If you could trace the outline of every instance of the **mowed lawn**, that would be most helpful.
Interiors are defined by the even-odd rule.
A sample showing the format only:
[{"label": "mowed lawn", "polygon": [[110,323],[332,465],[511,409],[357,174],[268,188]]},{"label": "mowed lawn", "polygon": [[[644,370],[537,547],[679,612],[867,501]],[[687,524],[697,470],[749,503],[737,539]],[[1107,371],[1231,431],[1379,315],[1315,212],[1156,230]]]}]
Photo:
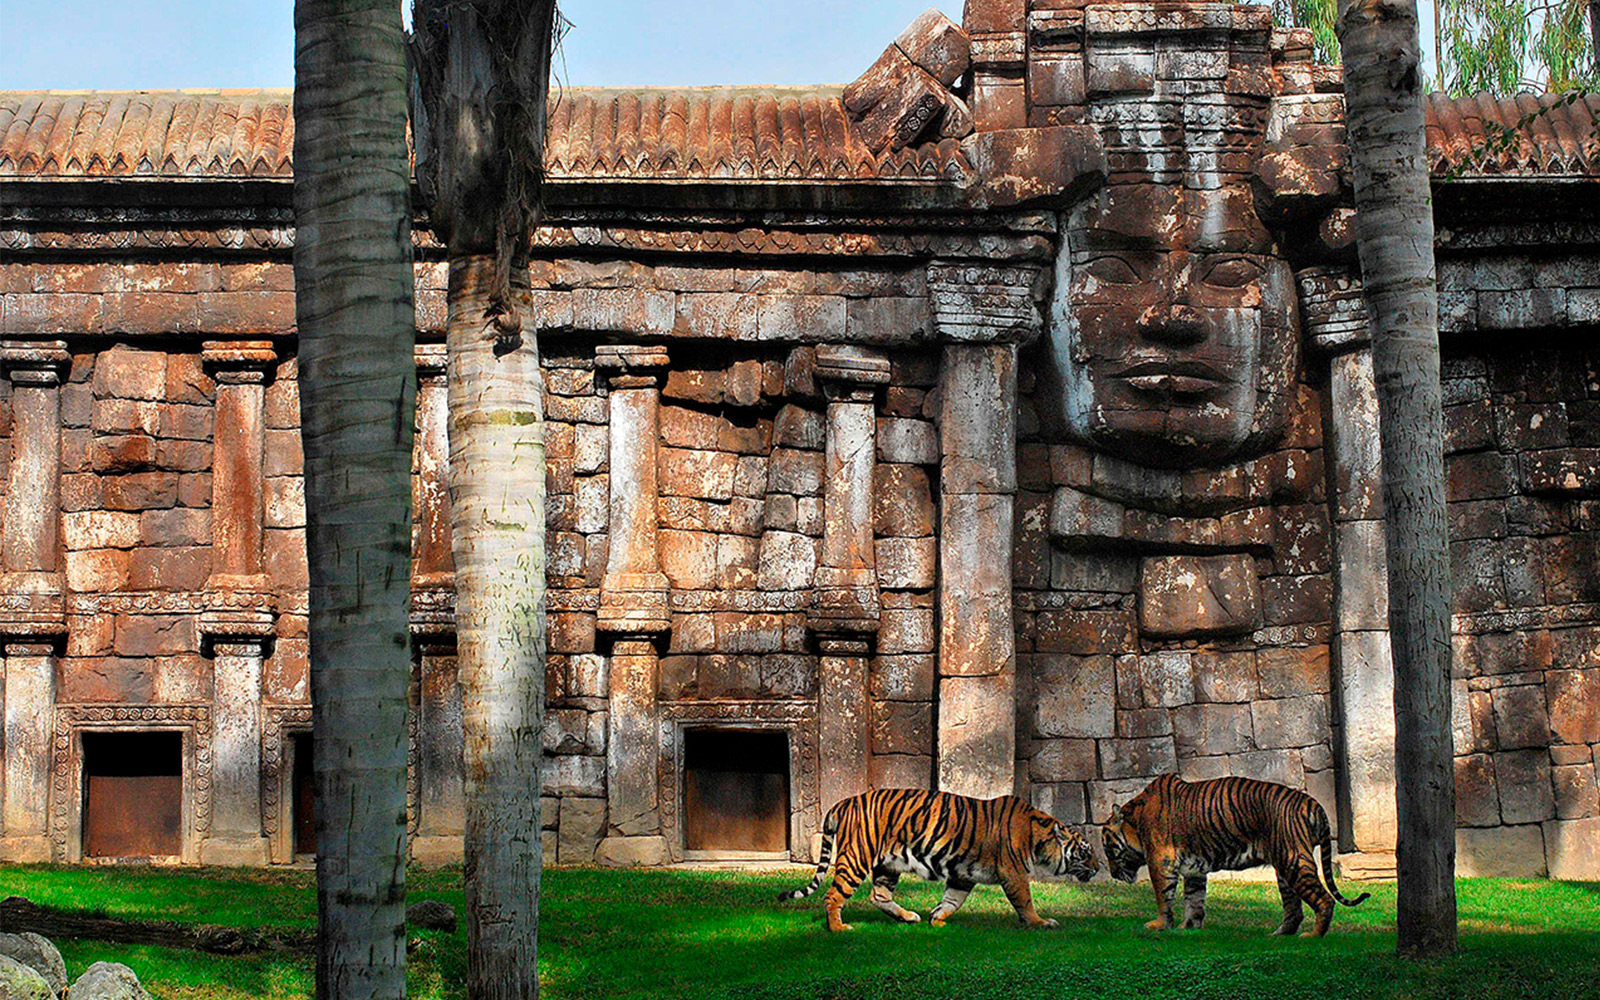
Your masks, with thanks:
[{"label": "mowed lawn", "polygon": [[[1356,910],[1341,908],[1326,940],[1268,938],[1280,915],[1272,883],[1212,882],[1205,931],[1156,933],[1142,929],[1154,911],[1146,884],[1035,885],[1038,908],[1062,923],[1057,931],[1023,932],[997,887],[980,887],[944,929],[893,924],[859,895],[846,912],[854,932],[830,936],[822,924],[820,897],[778,905],[775,894],[807,880],[802,873],[554,869],[544,877],[540,962],[546,998],[773,998],[997,998],[1003,1000],[1126,997],[1134,1000],[1392,998],[1407,1000],[1567,998],[1600,996],[1600,884],[1470,880],[1459,883],[1462,953],[1452,959],[1411,964],[1394,958],[1394,886],[1346,884],[1347,896],[1368,888],[1375,896]],[[129,917],[266,928],[314,927],[314,881],[310,872],[27,868],[0,869],[0,895],[24,895],[37,903]],[[223,957],[165,949],[58,940],[73,976],[95,960],[121,961],[135,968],[157,1000],[277,1000],[312,996],[311,957],[293,954]],[[465,927],[453,934],[414,930],[410,969],[411,996],[428,1000],[464,997]],[[410,897],[463,904],[459,870],[412,873]],[[924,914],[936,904],[942,886],[905,880],[900,901]]]}]

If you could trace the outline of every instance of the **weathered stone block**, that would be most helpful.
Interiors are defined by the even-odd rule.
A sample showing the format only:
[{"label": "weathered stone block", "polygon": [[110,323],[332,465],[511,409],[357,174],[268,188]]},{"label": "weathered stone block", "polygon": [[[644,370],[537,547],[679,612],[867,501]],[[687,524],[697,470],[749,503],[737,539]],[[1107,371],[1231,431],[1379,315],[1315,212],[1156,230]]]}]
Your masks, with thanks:
[{"label": "weathered stone block", "polygon": [[933,787],[933,760],[931,756],[921,756],[890,754],[875,754],[870,758],[868,775],[871,786],[877,788],[910,788],[925,789]]},{"label": "weathered stone block", "polygon": [[1061,822],[1071,825],[1080,825],[1087,822],[1086,784],[1080,782],[1035,785],[1032,790],[1031,800],[1034,807],[1053,816]]},{"label": "weathered stone block", "polygon": [[940,555],[940,629],[947,640],[941,650],[940,674],[976,676],[1009,672],[1013,664],[1014,639],[1010,556],[1013,533],[1013,499],[1008,495],[946,493],[943,504]]},{"label": "weathered stone block", "polygon": [[1304,787],[1304,772],[1298,749],[1270,749],[1237,754],[1230,757],[1230,766],[1237,775],[1280,784],[1299,789]]},{"label": "weathered stone block", "polygon": [[1038,655],[1033,658],[1034,670],[1033,726],[1035,735],[1042,737],[1108,738],[1116,736],[1115,683],[1115,663],[1110,656],[1054,656]]},{"label": "weathered stone block", "polygon": [[938,434],[934,424],[926,420],[883,417],[878,419],[876,437],[879,459],[883,462],[928,465],[937,464],[940,460],[940,455]]},{"label": "weathered stone block", "polygon": [[1261,618],[1261,593],[1252,558],[1241,555],[1205,557],[1179,556],[1146,557],[1140,575],[1140,626],[1146,634],[1165,637],[1183,637],[1237,634],[1258,628]]},{"label": "weathered stone block", "polygon": [[596,615],[571,612],[553,612],[548,615],[548,648],[551,653],[592,653],[595,649]]},{"label": "weathered stone block", "polygon": [[1543,830],[1537,825],[1476,828],[1460,828],[1456,832],[1457,877],[1522,878],[1542,877],[1547,871]]},{"label": "weathered stone block", "polygon": [[773,493],[783,493],[801,496],[815,496],[821,494],[825,469],[824,456],[818,452],[784,448],[778,448],[773,451],[768,470],[767,491]]},{"label": "weathered stone block", "polygon": [[711,533],[668,530],[662,530],[659,535],[660,568],[675,589],[710,589],[716,586],[718,575],[717,550],[718,536]]},{"label": "weathered stone block", "polygon": [[1546,823],[1543,827],[1544,842],[1547,853],[1549,877],[1556,879],[1590,881],[1600,880],[1600,817]]},{"label": "weathered stone block", "polygon": [[1556,814],[1559,819],[1582,819],[1600,814],[1600,796],[1597,792],[1594,766],[1587,762],[1579,765],[1555,766],[1552,770],[1552,778],[1556,807]]},{"label": "weathered stone block", "polygon": [[1254,738],[1257,746],[1264,749],[1298,747],[1327,741],[1330,737],[1326,699],[1319,694],[1304,697],[1257,701],[1252,704]]},{"label": "weathered stone block", "polygon": [[588,864],[594,860],[595,851],[605,832],[606,801],[600,798],[584,798],[568,795],[561,798],[557,858],[559,864]]},{"label": "weathered stone block", "polygon": [[1502,817],[1506,824],[1537,823],[1552,818],[1555,814],[1551,768],[1547,751],[1543,749],[1504,751],[1494,755],[1497,786],[1500,794]]},{"label": "weathered stone block", "polygon": [[1251,707],[1247,705],[1218,704],[1214,705],[1188,705],[1172,710],[1172,723],[1179,756],[1211,756],[1241,753],[1253,748],[1253,727]]},{"label": "weathered stone block", "polygon": [[938,723],[938,784],[941,789],[984,798],[1011,793],[1014,789],[1016,707],[1014,671],[988,676],[945,676],[940,679]]},{"label": "weathered stone block", "polygon": [[1035,617],[1035,647],[1039,652],[1085,655],[1105,653],[1122,653],[1135,648],[1133,624],[1131,614],[1121,611],[1087,611],[1064,610],[1039,612]]},{"label": "weathered stone block", "polygon": [[1063,781],[1080,782],[1090,781],[1099,777],[1095,741],[1091,739],[1049,739],[1035,741],[1033,755],[1029,763],[1029,775],[1034,782],[1059,782]]},{"label": "weathered stone block", "polygon": [[935,585],[937,568],[937,542],[932,536],[921,538],[880,538],[875,543],[875,557],[879,585],[886,589],[930,589]]},{"label": "weathered stone block", "polygon": [[878,651],[883,654],[931,653],[935,651],[936,645],[933,610],[917,608],[903,609],[886,609],[881,613],[878,637]]},{"label": "weathered stone block", "polygon": [[930,74],[945,88],[950,88],[966,70],[970,61],[970,39],[961,28],[936,9],[929,9],[915,19],[897,38],[895,43],[912,62]]},{"label": "weathered stone block", "polygon": [[788,532],[768,531],[761,538],[757,587],[762,590],[799,590],[810,586],[814,578],[818,561],[818,541],[807,535]]},{"label": "weathered stone block", "polygon": [[1572,744],[1579,743],[1600,743],[1600,669],[1552,670],[1546,674],[1546,689],[1550,727],[1559,742]]},{"label": "weathered stone block", "polygon": [[63,513],[61,521],[64,542],[68,549],[130,548],[140,543],[140,514],[131,512],[95,511]]},{"label": "weathered stone block", "polygon": [[[1259,655],[1256,651],[1243,650],[1223,652],[1204,651],[1195,653],[1192,662],[1196,697],[1202,701],[1216,703],[1244,703],[1254,699],[1258,692],[1257,674]],[[1326,672],[1326,650],[1323,654],[1323,667]],[[1276,698],[1282,694],[1267,695]],[[1262,649],[1261,654],[1272,651]]]},{"label": "weathered stone block", "polygon": [[1486,754],[1475,754],[1455,758],[1455,777],[1457,825],[1467,827],[1495,827],[1501,824],[1499,800],[1492,757]]},{"label": "weathered stone block", "polygon": [[1163,651],[1144,654],[1139,660],[1139,672],[1143,701],[1146,706],[1172,708],[1187,705],[1195,701],[1194,667],[1192,653],[1177,651]]},{"label": "weathered stone block", "polygon": [[826,427],[823,413],[786,403],[778,412],[774,422],[773,436],[774,444],[781,447],[815,451],[821,451],[825,448]]},{"label": "weathered stone block", "polygon": [[116,398],[130,400],[163,400],[167,378],[168,354],[117,345],[102,353],[96,360],[93,384],[95,395],[101,398]]},{"label": "weathered stone block", "polygon": [[933,705],[929,702],[873,701],[872,753],[932,755],[934,742],[933,721]]},{"label": "weathered stone block", "polygon": [[1116,734],[1118,738],[1130,739],[1151,738],[1171,735],[1173,731],[1170,712],[1162,708],[1118,710],[1116,717]]},{"label": "weathered stone block", "polygon": [[681,449],[665,447],[660,449],[659,489],[662,496],[679,496],[726,501],[733,496],[734,476],[738,460],[736,456],[721,452]]},{"label": "weathered stone block", "polygon": [[1062,486],[1055,490],[1052,498],[1050,529],[1053,538],[1066,541],[1117,539],[1123,535],[1125,509],[1122,505],[1067,486]]},{"label": "weathered stone block", "polygon": [[875,699],[917,701],[926,701],[933,697],[937,658],[932,653],[879,655],[872,660],[870,679],[871,694]]},{"label": "weathered stone block", "polygon": [[876,531],[879,536],[910,537],[931,536],[934,530],[934,506],[928,474],[922,467],[906,464],[879,464],[874,469],[874,489],[873,502]]},{"label": "weathered stone block", "polygon": [[1151,777],[1175,772],[1177,767],[1174,740],[1171,736],[1143,739],[1115,739],[1098,741],[1102,777],[1109,779],[1140,777]]},{"label": "weathered stone block", "polygon": [[1522,685],[1497,688],[1492,693],[1494,716],[1499,748],[1505,750],[1535,747],[1547,747],[1551,739],[1551,730],[1546,710],[1545,685]]}]

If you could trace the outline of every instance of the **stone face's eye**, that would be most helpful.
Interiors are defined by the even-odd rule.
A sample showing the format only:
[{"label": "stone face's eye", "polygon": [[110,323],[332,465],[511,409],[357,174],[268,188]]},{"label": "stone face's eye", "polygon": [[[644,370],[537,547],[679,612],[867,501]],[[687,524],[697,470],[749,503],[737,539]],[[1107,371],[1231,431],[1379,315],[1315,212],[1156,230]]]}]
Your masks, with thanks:
[{"label": "stone face's eye", "polygon": [[1084,266],[1085,273],[1099,281],[1110,284],[1127,285],[1138,283],[1141,279],[1129,263],[1120,257],[1105,255],[1090,260]]},{"label": "stone face's eye", "polygon": [[1241,287],[1257,279],[1261,273],[1261,268],[1256,263],[1245,258],[1223,258],[1211,265],[1204,278],[1205,283],[1214,287],[1233,288]]}]

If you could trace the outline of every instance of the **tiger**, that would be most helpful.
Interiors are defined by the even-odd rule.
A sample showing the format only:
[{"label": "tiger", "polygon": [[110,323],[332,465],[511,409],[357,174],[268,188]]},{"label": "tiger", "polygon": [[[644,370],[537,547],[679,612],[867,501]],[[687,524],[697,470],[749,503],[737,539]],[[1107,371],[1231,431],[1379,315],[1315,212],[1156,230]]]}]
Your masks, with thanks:
[{"label": "tiger", "polygon": [[904,923],[919,923],[921,916],[896,904],[893,894],[902,872],[947,883],[943,898],[930,914],[930,925],[940,928],[961,906],[976,884],[1000,884],[1022,924],[1031,928],[1056,928],[1058,921],[1041,917],[1033,907],[1029,873],[1058,880],[1069,875],[1086,882],[1101,868],[1091,845],[1076,831],[1012,795],[983,800],[950,793],[911,789],[876,789],[838,802],[828,812],[823,825],[820,858],[811,884],[779,895],[780,902],[810,897],[832,874],[832,884],[825,896],[827,928],[834,933],[853,929],[841,920],[841,908],[870,874],[872,881],[871,901],[879,910]]},{"label": "tiger", "polygon": [[[1208,872],[1240,870],[1267,863],[1275,867],[1284,917],[1273,935],[1294,935],[1303,921],[1302,900],[1317,913],[1312,935],[1320,937],[1328,932],[1337,902],[1354,907],[1370,897],[1369,892],[1349,901],[1339,891],[1334,880],[1330,826],[1324,809],[1312,796],[1280,784],[1239,777],[1227,777],[1191,783],[1169,774],[1153,780],[1139,795],[1114,811],[1102,828],[1102,843],[1111,877],[1133,884],[1141,865],[1147,864],[1158,907],[1158,917],[1145,925],[1155,931],[1174,927],[1173,905],[1179,877],[1184,882],[1184,929],[1203,927]],[[1313,851],[1320,846],[1326,887],[1319,881]]]}]

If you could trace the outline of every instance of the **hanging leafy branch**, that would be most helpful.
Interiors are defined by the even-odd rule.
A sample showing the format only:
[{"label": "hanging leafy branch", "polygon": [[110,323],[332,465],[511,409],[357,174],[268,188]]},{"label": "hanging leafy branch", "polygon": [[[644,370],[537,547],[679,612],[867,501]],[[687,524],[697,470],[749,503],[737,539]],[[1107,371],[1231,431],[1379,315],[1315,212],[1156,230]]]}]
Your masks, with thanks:
[{"label": "hanging leafy branch", "polygon": [[1486,92],[1500,97],[1527,92],[1537,93],[1596,89],[1600,84],[1594,46],[1592,0],[1438,0],[1440,17],[1440,51],[1444,90],[1454,96]]}]

